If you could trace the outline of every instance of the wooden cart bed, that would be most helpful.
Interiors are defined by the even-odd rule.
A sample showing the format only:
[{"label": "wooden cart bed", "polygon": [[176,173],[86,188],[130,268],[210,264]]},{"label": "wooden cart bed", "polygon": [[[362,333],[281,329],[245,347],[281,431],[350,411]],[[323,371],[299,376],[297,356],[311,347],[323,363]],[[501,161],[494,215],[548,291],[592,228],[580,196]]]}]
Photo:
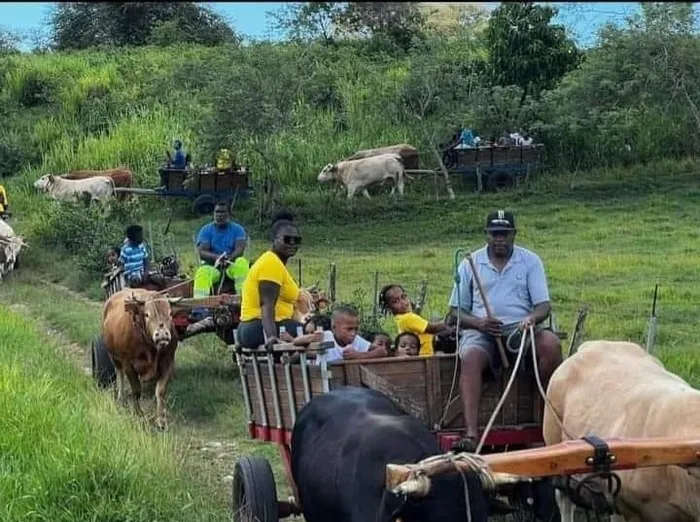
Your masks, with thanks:
[{"label": "wooden cart bed", "polygon": [[[428,357],[386,358],[361,361],[345,361],[327,366],[327,372],[319,365],[308,365],[274,362],[273,356],[260,352],[247,351],[237,355],[248,417],[249,435],[255,439],[289,444],[297,412],[313,397],[332,389],[348,385],[366,387],[383,392],[437,433],[440,443],[446,450],[459,435],[464,426],[459,390],[458,374],[452,394],[452,400],[445,415],[445,409],[453,382],[455,359],[454,355],[436,355]],[[486,445],[529,444],[541,442],[542,401],[531,376],[521,373],[516,379],[487,439]],[[479,421],[480,427],[485,427],[502,394],[510,374],[505,372],[499,381],[485,380],[482,396]],[[302,370],[305,366],[308,370],[306,382]]]}]

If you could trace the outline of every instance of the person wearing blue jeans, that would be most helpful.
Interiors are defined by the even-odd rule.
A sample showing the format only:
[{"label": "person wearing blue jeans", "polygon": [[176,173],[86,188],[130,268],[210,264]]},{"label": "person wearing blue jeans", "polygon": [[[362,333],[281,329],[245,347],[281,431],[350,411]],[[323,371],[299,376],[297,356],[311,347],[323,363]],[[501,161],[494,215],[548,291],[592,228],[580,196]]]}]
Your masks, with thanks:
[{"label": "person wearing blue jeans", "polygon": [[545,389],[553,372],[562,361],[561,347],[558,336],[540,325],[551,313],[550,296],[543,264],[538,255],[527,249],[514,245],[516,231],[514,213],[501,210],[488,214],[485,230],[487,245],[472,254],[472,258],[494,317],[488,317],[483,300],[475,284],[470,265],[466,259],[459,266],[459,284],[455,284],[450,301],[451,314],[462,329],[458,351],[460,359],[460,390],[466,427],[465,437],[454,446],[457,451],[474,452],[478,441],[478,414],[482,383],[482,374],[488,367],[497,378],[501,371],[501,360],[495,340],[499,337],[505,338],[517,330],[523,331],[534,326],[539,375]]}]

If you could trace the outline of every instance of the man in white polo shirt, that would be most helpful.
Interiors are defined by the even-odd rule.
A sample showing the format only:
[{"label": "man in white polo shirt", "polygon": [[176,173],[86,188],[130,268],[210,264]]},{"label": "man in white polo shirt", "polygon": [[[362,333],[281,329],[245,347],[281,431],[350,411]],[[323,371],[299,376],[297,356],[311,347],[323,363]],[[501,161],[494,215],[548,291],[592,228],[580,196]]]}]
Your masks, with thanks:
[{"label": "man in white polo shirt", "polygon": [[[334,309],[331,319],[331,330],[324,331],[322,341],[327,342],[334,342],[334,347],[326,352],[328,363],[344,360],[352,360],[385,357],[389,355],[384,348],[373,345],[358,334],[360,324],[358,311],[351,306],[341,305]],[[319,358],[316,356],[316,365],[320,364]]]},{"label": "man in white polo shirt", "polygon": [[545,390],[553,372],[562,361],[561,347],[558,337],[552,332],[541,325],[551,312],[550,298],[543,264],[538,255],[527,249],[513,245],[516,232],[514,214],[501,209],[488,215],[485,229],[487,245],[473,253],[472,257],[488,301],[494,314],[494,318],[488,318],[481,296],[474,283],[470,266],[466,258],[458,268],[460,282],[454,286],[450,302],[451,315],[458,318],[462,329],[458,353],[461,360],[460,388],[466,427],[465,438],[457,444],[455,450],[471,452],[475,451],[478,440],[478,414],[482,383],[482,373],[489,367],[495,376],[500,376],[501,362],[495,338],[501,336],[504,340],[516,330],[524,330],[531,325],[535,327],[535,337],[539,374]]}]

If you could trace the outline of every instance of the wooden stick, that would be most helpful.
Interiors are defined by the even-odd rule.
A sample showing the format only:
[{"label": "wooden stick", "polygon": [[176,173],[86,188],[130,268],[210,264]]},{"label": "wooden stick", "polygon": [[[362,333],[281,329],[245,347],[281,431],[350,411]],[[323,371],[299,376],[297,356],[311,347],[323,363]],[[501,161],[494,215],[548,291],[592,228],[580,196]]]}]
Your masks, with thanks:
[{"label": "wooden stick", "polygon": [[[595,471],[593,464],[594,449],[587,441],[575,440],[540,448],[484,455],[482,457],[487,463],[493,473],[516,475],[524,479],[588,473]],[[610,470],[623,470],[672,465],[691,466],[700,464],[700,439],[655,438],[639,439],[610,438],[605,440],[609,448]],[[386,469],[386,488],[392,490],[405,481],[415,478],[414,468],[405,465],[387,464]],[[426,463],[422,470],[430,477],[446,473],[454,470],[454,464],[462,471],[469,471],[468,463],[456,459],[453,465],[448,459]]]},{"label": "wooden stick", "polygon": [[[473,276],[485,307],[488,318],[493,318],[493,312],[483,289],[479,275],[474,262],[470,254],[467,254],[467,258],[469,262]],[[506,355],[504,346],[501,336],[495,337],[495,341],[498,347],[503,367],[507,369],[511,366]]]}]

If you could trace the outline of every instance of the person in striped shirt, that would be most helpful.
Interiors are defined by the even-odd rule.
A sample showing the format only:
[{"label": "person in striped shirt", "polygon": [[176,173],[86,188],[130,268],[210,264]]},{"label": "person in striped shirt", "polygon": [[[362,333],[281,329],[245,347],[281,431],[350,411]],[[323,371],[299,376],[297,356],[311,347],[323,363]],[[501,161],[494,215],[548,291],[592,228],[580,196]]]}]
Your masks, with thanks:
[{"label": "person in striped shirt", "polygon": [[128,285],[132,287],[137,287],[146,283],[148,278],[149,259],[150,253],[143,241],[143,228],[139,225],[132,225],[126,228],[126,238],[120,252],[119,259],[119,263],[124,267],[124,278]]}]

